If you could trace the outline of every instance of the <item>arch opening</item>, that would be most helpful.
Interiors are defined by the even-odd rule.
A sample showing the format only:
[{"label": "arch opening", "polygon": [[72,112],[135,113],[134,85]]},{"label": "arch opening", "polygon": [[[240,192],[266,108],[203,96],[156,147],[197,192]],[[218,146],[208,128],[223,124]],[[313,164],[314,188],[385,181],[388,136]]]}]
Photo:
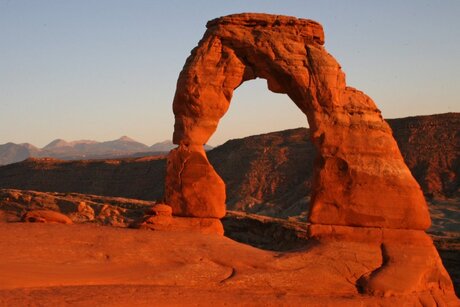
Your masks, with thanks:
[{"label": "arch opening", "polygon": [[[229,109],[222,119],[216,132],[213,137],[225,128],[232,129],[242,122],[257,126],[264,125],[263,130],[246,132],[243,139],[232,139],[207,154],[210,163],[225,183],[226,189],[226,209],[240,211],[267,216],[289,218],[295,217],[305,222],[310,199],[313,162],[316,153],[309,139],[306,116],[295,106],[287,95],[274,93],[267,89],[266,80],[262,79],[255,79],[243,83],[234,93]],[[226,122],[231,125],[225,127]],[[279,120],[284,117],[285,121]]]},{"label": "arch opening", "polygon": [[302,127],[308,128],[308,122],[306,116],[298,108],[287,95],[273,92],[268,89],[266,80],[261,78],[257,78],[242,83],[234,92],[228,109],[226,113],[221,119],[219,123],[219,127],[209,140],[209,144],[213,146],[221,145],[229,140],[242,138],[246,137]]}]

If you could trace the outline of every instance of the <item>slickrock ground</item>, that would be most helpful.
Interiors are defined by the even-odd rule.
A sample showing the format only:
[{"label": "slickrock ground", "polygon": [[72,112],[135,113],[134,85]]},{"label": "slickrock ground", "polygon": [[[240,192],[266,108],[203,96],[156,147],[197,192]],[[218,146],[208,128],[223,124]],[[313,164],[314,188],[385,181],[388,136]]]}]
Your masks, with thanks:
[{"label": "slickrock ground", "polygon": [[[375,265],[380,256],[380,248],[366,241],[356,242],[329,242],[327,247],[309,239],[308,225],[302,222],[285,220],[230,211],[223,221],[227,237],[265,250],[261,250],[214,235],[203,235],[186,232],[170,232],[128,228],[143,218],[143,214],[158,204],[154,202],[80,194],[48,193],[14,190],[0,190],[0,292],[0,305],[11,305],[17,302],[36,302],[51,306],[53,302],[85,305],[90,302],[111,305],[132,303],[148,305],[153,298],[158,304],[192,302],[208,299],[216,301],[222,296],[227,303],[251,302],[250,296],[257,297],[259,304],[297,304],[308,302],[312,304],[376,304],[376,299],[359,294],[358,276],[349,277],[346,267],[357,268],[358,264]],[[458,217],[449,215],[453,207],[443,202],[432,209],[433,225],[430,231],[453,280],[459,285],[460,230]],[[72,221],[72,226],[53,223],[20,223],[28,213],[46,211],[64,215]],[[327,297],[327,287],[338,287],[338,294]],[[389,305],[399,303],[397,296],[382,301]],[[331,243],[336,251],[330,255]],[[86,296],[94,293],[94,300]],[[111,293],[107,301],[106,293]]]},{"label": "slickrock ground", "polygon": [[187,233],[156,232],[89,225],[35,224],[14,223],[0,224],[0,305],[5,306],[172,306],[186,305],[205,306],[243,305],[252,306],[306,305],[311,306],[380,306],[423,305],[453,306],[459,302],[453,297],[427,293],[407,294],[403,296],[376,297],[359,294],[356,284],[357,276],[350,275],[350,270],[364,273],[381,265],[379,247],[371,248],[365,243],[354,243],[344,244],[331,242],[327,245],[308,245],[304,251],[286,253],[263,251],[231,240],[222,236]]}]

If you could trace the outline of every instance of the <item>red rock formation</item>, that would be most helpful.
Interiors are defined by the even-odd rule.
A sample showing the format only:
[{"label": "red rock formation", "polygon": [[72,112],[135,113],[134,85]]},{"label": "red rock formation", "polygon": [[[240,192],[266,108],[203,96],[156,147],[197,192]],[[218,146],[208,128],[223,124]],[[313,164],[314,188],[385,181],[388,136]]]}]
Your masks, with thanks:
[{"label": "red rock formation", "polygon": [[316,22],[289,17],[260,14],[239,14],[219,18],[208,22],[206,34],[187,60],[178,80],[173,106],[175,117],[174,143],[179,145],[179,149],[172,151],[168,160],[165,195],[165,202],[171,205],[175,214],[193,217],[219,218],[225,196],[222,182],[208,161],[202,147],[216,130],[219,121],[228,109],[234,89],[245,81],[259,77],[267,80],[268,88],[274,92],[287,94],[307,117],[311,128],[311,137],[318,153],[314,168],[311,210],[309,216],[311,237],[317,239],[324,250],[331,250],[338,241],[345,241],[344,245],[349,246],[356,242],[364,242],[370,250],[381,250],[380,254],[371,256],[372,270],[363,271],[357,268],[347,269],[354,276],[359,276],[356,284],[363,293],[385,296],[431,291],[438,293],[453,292],[452,283],[446,272],[430,238],[424,232],[430,225],[430,218],[421,189],[405,164],[389,126],[383,119],[374,102],[362,92],[346,86],[345,77],[338,63],[323,47],[324,41],[322,27]]},{"label": "red rock formation", "polygon": [[[259,14],[238,14],[224,17],[210,21],[203,38],[187,60],[178,80],[173,106],[176,121],[173,142],[190,151],[205,144],[216,129],[220,119],[228,109],[233,92],[242,82],[259,77],[267,80],[268,88],[275,92],[287,94],[308,118],[312,132],[312,139],[319,153],[315,168],[310,219],[312,223],[325,224],[415,229],[427,229],[430,224],[429,215],[421,190],[405,164],[388,125],[371,99],[361,92],[346,86],[345,77],[338,63],[323,47],[324,39],[321,25],[313,21],[290,17]],[[199,216],[204,206],[208,206],[207,213],[222,206],[223,194],[197,206],[184,195],[194,195],[200,199],[207,190],[198,190],[191,184],[187,186],[183,184],[180,189],[166,189],[165,200],[175,208],[182,208],[181,215]],[[181,182],[183,163],[173,167],[168,167],[167,182]]]},{"label": "red rock formation", "polygon": [[[54,208],[61,211],[47,211],[72,217],[79,212],[82,202],[92,208],[94,213],[106,211],[105,207],[118,212],[119,221],[129,221],[135,212],[146,212],[154,218],[169,218],[170,224],[154,222],[144,226],[156,230],[168,230],[168,232],[125,231],[118,227],[96,227],[81,219],[75,226],[10,223],[0,223],[3,235],[0,251],[0,305],[18,305],[4,300],[5,294],[14,295],[17,303],[18,290],[22,288],[28,298],[30,287],[45,289],[54,296],[56,290],[72,285],[94,285],[95,279],[106,295],[110,284],[137,285],[139,290],[149,285],[152,292],[158,285],[188,293],[203,289],[229,296],[224,302],[241,298],[241,293],[251,293],[248,303],[255,298],[283,294],[280,304],[303,305],[309,302],[324,306],[325,299],[335,298],[330,305],[352,305],[356,304],[392,306],[423,304],[428,307],[436,302],[440,305],[455,306],[459,303],[451,291],[440,292],[439,289],[449,290],[449,278],[439,279],[445,273],[430,241],[422,231],[400,230],[321,225],[308,228],[304,223],[289,223],[285,221],[259,217],[249,217],[253,225],[243,231],[249,241],[262,239],[264,248],[285,249],[297,248],[297,251],[271,253],[240,244],[221,236],[199,236],[196,230],[216,232],[214,219],[172,217],[168,206],[129,199],[109,198],[87,195],[67,195],[26,191],[0,191],[0,212],[33,207]],[[240,212],[233,226],[244,227],[249,221]],[[96,218],[91,223],[105,224],[107,220]],[[307,240],[308,234],[321,244]],[[72,297],[68,294],[59,301]],[[116,226],[127,227],[126,222]],[[221,272],[215,276],[216,267]]]},{"label": "red rock formation", "polygon": [[453,293],[428,292],[414,292],[404,295],[391,295],[384,297],[373,295],[362,295],[356,285],[361,275],[378,268],[381,264],[381,249],[379,245],[370,245],[365,242],[330,242],[326,244],[311,244],[307,250],[287,253],[263,251],[217,235],[204,235],[194,232],[155,232],[78,224],[74,225],[48,224],[0,223],[0,306],[60,306],[64,303],[82,306],[145,306],[153,303],[158,306],[209,305],[248,306],[458,306],[459,302]]},{"label": "red rock formation", "polygon": [[31,210],[24,214],[25,215],[21,219],[25,222],[38,223],[51,223],[72,224],[72,220],[65,215],[55,211],[49,210]]},{"label": "red rock formation", "polygon": [[4,189],[0,189],[0,222],[8,222],[59,223],[63,224],[82,223],[94,223],[125,228],[127,227],[176,232],[188,232],[192,231],[207,234],[211,233],[223,235],[223,227],[220,221],[214,218],[188,218],[172,216],[172,210],[170,206],[149,201],[144,201],[133,199],[118,198],[81,194],[46,193],[40,192]]},{"label": "red rock formation", "polygon": [[[181,145],[176,149],[172,150],[168,157],[167,170],[168,174],[177,174],[177,176],[167,176],[165,183],[165,194],[168,195],[168,203],[172,205],[174,215],[181,216],[212,218],[222,218],[225,214],[225,185],[208,161],[204,150],[202,146],[192,149],[191,146],[186,147]],[[212,206],[207,204],[215,204]]]},{"label": "red rock formation", "polygon": [[362,275],[358,281],[358,285],[363,293],[382,296],[388,296],[406,294],[425,291],[452,291],[452,283],[430,238],[425,232],[417,230],[368,228],[328,225],[311,225],[309,229],[311,237],[319,240],[324,243],[330,241],[361,242],[367,242],[370,248],[380,248],[381,252],[379,267]]},{"label": "red rock formation", "polygon": [[[297,216],[301,213],[307,211],[310,199],[314,161],[316,150],[309,139],[310,130],[299,128],[231,140],[207,153],[210,161],[226,184],[227,192],[227,209],[238,210],[277,217]],[[414,176],[421,186],[426,197],[445,198],[460,197],[460,122],[460,112],[388,120],[405,161]]]}]

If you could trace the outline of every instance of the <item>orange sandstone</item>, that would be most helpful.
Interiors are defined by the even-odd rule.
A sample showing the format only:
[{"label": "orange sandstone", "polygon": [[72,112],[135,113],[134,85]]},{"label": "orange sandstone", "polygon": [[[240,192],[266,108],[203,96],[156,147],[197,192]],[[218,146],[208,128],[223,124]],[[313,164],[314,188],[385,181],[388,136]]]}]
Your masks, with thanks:
[{"label": "orange sandstone", "polygon": [[[352,283],[362,293],[378,296],[408,295],[413,293],[453,293],[452,283],[445,270],[431,240],[424,231],[430,226],[429,212],[421,190],[405,163],[389,126],[372,100],[362,92],[347,86],[340,65],[324,48],[324,35],[321,25],[316,22],[292,17],[261,14],[240,14],[222,17],[208,22],[204,36],[187,60],[179,77],[173,104],[175,119],[173,142],[180,146],[169,154],[166,178],[165,202],[171,206],[175,215],[203,218],[221,218],[225,211],[225,185],[210,164],[203,149],[229,107],[234,90],[245,81],[257,78],[266,78],[268,89],[274,92],[287,94],[306,116],[311,130],[311,139],[318,153],[314,166],[314,177],[312,185],[312,203],[309,215],[311,238],[318,240],[322,256],[341,245],[352,249],[356,242],[363,244],[359,249],[371,251],[367,264],[365,258],[356,261],[365,267],[347,267],[348,273],[355,277]],[[359,253],[351,252],[357,260]],[[428,300],[435,300],[431,294]]]},{"label": "orange sandstone", "polygon": [[313,21],[291,17],[262,14],[239,14],[219,18],[208,22],[206,33],[186,62],[178,80],[173,105],[175,117],[174,143],[181,146],[170,154],[166,180],[165,199],[177,215],[222,218],[225,198],[224,185],[207,160],[202,147],[215,131],[220,120],[228,110],[234,90],[245,81],[257,78],[267,79],[268,89],[274,92],[287,94],[307,117],[311,130],[312,140],[317,148],[318,154],[315,165],[315,176],[312,189],[312,206],[310,217],[312,223],[322,224],[413,229],[426,230],[431,223],[422,191],[405,164],[389,127],[374,102],[362,92],[346,86],[345,77],[338,62],[324,49],[324,34],[320,24]]},{"label": "orange sandstone", "polygon": [[54,223],[67,224],[71,224],[73,223],[71,219],[65,215],[61,213],[51,210],[46,210],[40,209],[38,210],[33,210],[26,212],[22,218],[22,221],[32,223]]}]

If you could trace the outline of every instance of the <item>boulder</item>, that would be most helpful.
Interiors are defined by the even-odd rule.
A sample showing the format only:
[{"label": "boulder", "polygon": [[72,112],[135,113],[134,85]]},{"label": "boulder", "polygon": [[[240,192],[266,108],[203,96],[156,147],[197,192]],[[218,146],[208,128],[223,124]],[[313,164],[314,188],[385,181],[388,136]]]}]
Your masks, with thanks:
[{"label": "boulder", "polygon": [[160,204],[156,204],[144,211],[146,215],[157,216],[172,216],[172,209],[169,205],[158,203]]},{"label": "boulder", "polygon": [[65,215],[61,213],[55,211],[49,210],[32,210],[25,213],[22,218],[22,221],[26,222],[35,223],[54,223],[67,224],[71,224],[73,223],[71,219]]}]

